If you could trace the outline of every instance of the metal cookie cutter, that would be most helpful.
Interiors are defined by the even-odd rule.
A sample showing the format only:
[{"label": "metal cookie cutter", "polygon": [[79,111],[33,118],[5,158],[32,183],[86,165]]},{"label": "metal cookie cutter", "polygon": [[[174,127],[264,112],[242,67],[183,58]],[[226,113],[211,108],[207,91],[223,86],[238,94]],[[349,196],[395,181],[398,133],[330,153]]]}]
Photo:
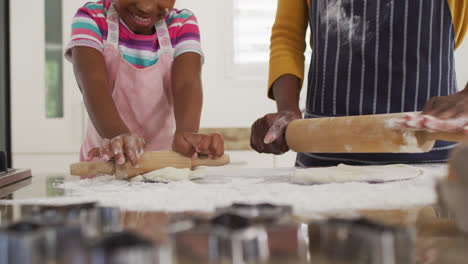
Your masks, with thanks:
[{"label": "metal cookie cutter", "polygon": [[312,262],[317,261],[334,261],[331,263],[382,264],[400,264],[412,263],[414,256],[414,247],[416,236],[415,232],[412,228],[387,226],[368,221],[363,219],[355,220],[332,219],[321,223],[309,225],[309,236]]},{"label": "metal cookie cutter", "polygon": [[187,220],[173,224],[177,228],[170,228],[174,231],[170,236],[171,245],[173,254],[174,264],[217,263],[266,263],[269,257],[268,244],[268,237],[265,229],[261,226],[251,226],[247,218],[229,213],[224,213],[210,220],[206,220],[194,219],[191,225]]},{"label": "metal cookie cutter", "polygon": [[466,206],[468,202],[468,143],[461,143],[451,154],[448,165],[448,177],[438,182],[436,189],[438,194],[439,205],[454,215],[459,229],[468,234],[468,211]]},{"label": "metal cookie cutter", "polygon": [[2,253],[0,258],[7,258],[7,262],[0,261],[0,263],[52,263],[59,264],[63,263],[72,264],[85,263],[86,249],[86,245],[82,230],[79,225],[67,225],[60,217],[54,217],[50,214],[46,217],[42,218],[40,223],[31,219],[12,224],[8,226],[0,233],[1,248]]},{"label": "metal cookie cutter", "polygon": [[22,214],[25,218],[40,222],[46,222],[53,221],[57,222],[61,221],[65,225],[76,226],[80,226],[85,237],[92,238],[100,236],[106,233],[120,231],[122,228],[120,224],[120,211],[118,208],[108,207],[98,207],[96,202],[83,203],[62,205],[22,205],[21,210]]},{"label": "metal cookie cutter", "polygon": [[32,222],[23,221],[23,222],[14,223],[4,228],[0,231],[0,263],[19,264],[27,263],[38,264],[47,263],[47,254],[46,233],[40,224]]},{"label": "metal cookie cutter", "polygon": [[436,188],[438,195],[439,205],[454,215],[458,228],[464,232],[468,234],[468,211],[467,207],[468,201],[468,185],[461,184],[460,182],[451,180],[443,180],[438,183]]},{"label": "metal cookie cutter", "polygon": [[230,206],[226,207],[222,207],[216,208],[215,213],[218,215],[227,213],[244,217],[251,223],[257,223],[261,224],[276,223],[287,222],[291,220],[292,216],[292,206],[275,205],[267,203],[253,204],[239,203],[235,203]]},{"label": "metal cookie cutter", "polygon": [[140,237],[136,233],[123,231],[109,234],[97,241],[91,246],[89,263],[94,264],[130,264],[134,263],[145,264],[152,264],[165,263],[160,260],[160,255],[158,246],[154,244],[150,241]]},{"label": "metal cookie cutter", "polygon": [[284,221],[280,223],[275,222],[279,219],[285,219],[281,217],[290,214],[291,210],[286,207],[278,207],[269,204],[253,205],[236,204],[231,207],[217,208],[215,218],[202,220],[198,219],[186,220],[177,222],[172,225],[170,239],[175,262],[183,264],[200,263],[232,263],[236,264],[253,263],[308,263],[308,240],[307,225]]}]

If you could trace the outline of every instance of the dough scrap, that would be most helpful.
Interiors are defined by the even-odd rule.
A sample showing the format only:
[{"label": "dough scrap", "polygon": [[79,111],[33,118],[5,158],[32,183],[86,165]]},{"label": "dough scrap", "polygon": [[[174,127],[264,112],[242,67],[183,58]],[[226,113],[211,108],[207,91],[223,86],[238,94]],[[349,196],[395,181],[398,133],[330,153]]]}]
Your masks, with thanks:
[{"label": "dough scrap", "polygon": [[342,164],[335,167],[299,169],[296,170],[292,178],[292,182],[302,184],[318,184],[335,183],[358,182],[368,182],[377,183],[412,179],[422,175],[425,171],[423,169],[403,164],[388,165],[382,166],[353,166]]},{"label": "dough scrap", "polygon": [[181,169],[176,168],[172,167],[167,167],[162,169],[154,171],[141,175],[135,177],[131,179],[131,181],[138,182],[144,181],[146,180],[150,180],[158,182],[173,182],[191,180],[202,178],[206,175],[206,169],[198,169],[193,171],[187,168]]}]

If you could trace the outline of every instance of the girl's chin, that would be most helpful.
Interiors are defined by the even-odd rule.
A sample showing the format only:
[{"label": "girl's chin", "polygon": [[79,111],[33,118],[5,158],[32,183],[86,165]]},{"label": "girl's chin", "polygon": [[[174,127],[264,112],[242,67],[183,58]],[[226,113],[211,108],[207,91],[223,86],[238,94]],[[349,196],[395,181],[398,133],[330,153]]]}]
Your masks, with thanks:
[{"label": "girl's chin", "polygon": [[155,30],[154,29],[154,24],[153,26],[145,28],[138,27],[136,28],[131,28],[133,32],[137,34],[150,35],[154,34]]},{"label": "girl's chin", "polygon": [[148,25],[143,26],[136,24],[132,19],[129,24],[126,20],[125,22],[128,27],[132,32],[136,34],[151,35],[154,33],[154,23],[152,23]]}]

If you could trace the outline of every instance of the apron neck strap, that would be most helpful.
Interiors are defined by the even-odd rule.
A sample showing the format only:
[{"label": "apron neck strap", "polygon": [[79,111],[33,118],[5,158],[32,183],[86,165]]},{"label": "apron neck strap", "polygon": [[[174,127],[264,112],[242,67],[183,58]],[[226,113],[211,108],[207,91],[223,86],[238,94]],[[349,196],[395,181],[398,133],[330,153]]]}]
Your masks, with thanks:
[{"label": "apron neck strap", "polygon": [[113,46],[117,49],[118,49],[119,34],[119,16],[116,10],[115,9],[113,4],[112,4],[109,9],[107,15],[108,35],[106,43]]},{"label": "apron neck strap", "polygon": [[[119,16],[112,3],[109,9],[107,15],[108,33],[107,44],[111,45],[118,49],[119,33]],[[161,54],[169,54],[173,55],[173,51],[172,44],[166,22],[165,23],[165,18],[163,18],[157,22],[155,26],[161,50]]]},{"label": "apron neck strap", "polygon": [[159,45],[160,43],[161,54],[168,54],[173,55],[172,41],[171,40],[167,26],[165,19],[166,18],[163,18],[157,22],[155,26],[158,37]]}]

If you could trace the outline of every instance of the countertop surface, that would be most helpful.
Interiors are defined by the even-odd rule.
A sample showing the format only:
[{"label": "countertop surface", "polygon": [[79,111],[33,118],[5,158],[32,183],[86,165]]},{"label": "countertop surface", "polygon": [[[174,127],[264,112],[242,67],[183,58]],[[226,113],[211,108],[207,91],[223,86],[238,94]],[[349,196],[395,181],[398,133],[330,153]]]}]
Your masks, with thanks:
[{"label": "countertop surface", "polygon": [[361,182],[355,182],[313,185],[303,185],[295,184],[290,180],[296,168],[240,168],[233,166],[203,168],[205,177],[199,180],[164,183],[152,183],[117,181],[111,176],[104,176],[91,179],[81,179],[64,174],[60,175],[33,175],[31,184],[13,193],[14,203],[49,203],[54,204],[73,203],[87,201],[95,201],[105,206],[119,207],[124,210],[177,212],[192,211],[213,212],[216,207],[227,206],[235,202],[254,203],[268,203],[293,206],[295,216],[307,219],[321,218],[323,214],[371,209],[403,209],[431,205],[437,202],[435,183],[446,175],[446,165],[422,165],[424,172],[421,176],[410,180],[389,182],[381,184],[376,184]]},{"label": "countertop surface", "polygon": [[32,178],[18,184],[19,190],[15,191],[13,186],[8,187],[12,193],[0,200],[0,209],[2,224],[20,218],[19,204],[62,204],[95,201],[104,206],[120,207],[121,211],[121,222],[125,228],[136,231],[153,240],[160,241],[164,240],[168,224],[174,216],[186,215],[191,216],[210,217],[216,207],[227,206],[234,202],[255,203],[269,202],[268,203],[293,206],[293,211],[296,221],[308,223],[331,217],[363,217],[391,225],[416,227],[417,233],[417,263],[466,263],[468,242],[466,238],[458,229],[451,215],[438,206],[435,183],[446,175],[445,165],[424,165],[425,174],[413,180],[381,184],[355,183],[316,185],[296,185],[289,181],[294,168],[271,169],[219,168],[209,171],[206,178],[200,181],[168,183],[117,182],[110,177],[103,177],[82,180],[68,175],[36,175]]}]

